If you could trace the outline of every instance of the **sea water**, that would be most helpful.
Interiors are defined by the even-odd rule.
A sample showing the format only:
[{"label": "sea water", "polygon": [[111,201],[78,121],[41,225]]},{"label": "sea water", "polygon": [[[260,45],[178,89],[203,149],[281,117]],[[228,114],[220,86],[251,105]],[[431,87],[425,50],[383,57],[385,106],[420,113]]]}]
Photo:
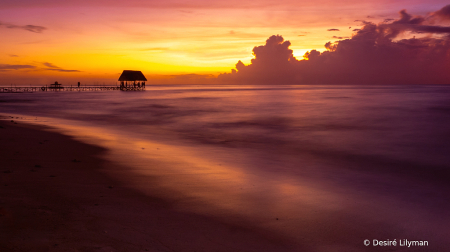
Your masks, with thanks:
[{"label": "sea water", "polygon": [[[228,85],[172,85],[168,86],[147,86],[144,92],[45,92],[10,94],[0,94],[0,114],[19,114],[49,124],[77,128],[72,134],[103,138],[98,143],[111,150],[106,158],[132,168],[118,175],[135,174],[126,180],[129,186],[150,194],[160,188],[171,191],[178,208],[203,214],[236,216],[262,228],[284,232],[294,240],[300,237],[319,243],[324,240],[340,239],[363,246],[363,237],[378,235],[367,239],[435,239],[436,243],[443,244],[448,234],[450,198],[450,85],[400,85],[380,86],[334,85],[276,85],[272,86]],[[326,251],[331,244],[321,244]]]}]

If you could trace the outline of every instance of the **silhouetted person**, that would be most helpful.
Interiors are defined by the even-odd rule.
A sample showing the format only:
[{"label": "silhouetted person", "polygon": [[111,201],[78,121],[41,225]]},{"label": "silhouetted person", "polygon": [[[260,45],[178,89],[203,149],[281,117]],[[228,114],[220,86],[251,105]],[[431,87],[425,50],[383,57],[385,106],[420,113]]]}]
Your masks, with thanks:
[{"label": "silhouetted person", "polygon": [[78,87],[80,87],[80,82],[78,82]]}]

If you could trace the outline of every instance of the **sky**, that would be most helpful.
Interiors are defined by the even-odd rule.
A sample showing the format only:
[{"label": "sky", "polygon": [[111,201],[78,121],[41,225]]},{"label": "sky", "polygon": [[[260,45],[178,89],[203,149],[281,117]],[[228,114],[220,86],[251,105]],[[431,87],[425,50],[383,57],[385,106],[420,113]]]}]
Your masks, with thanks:
[{"label": "sky", "polygon": [[374,0],[322,0],[310,1],[288,0],[232,0],[228,1],[196,0],[191,1],[171,0],[162,1],[146,0],[1,0],[0,5],[0,85],[36,85],[49,84],[56,81],[73,86],[79,81],[85,84],[115,84],[122,70],[142,70],[150,84],[241,83],[301,84],[324,83],[450,83],[445,72],[448,57],[447,42],[450,32],[444,29],[450,25],[446,6],[449,2],[438,0],[400,0],[396,1]]}]

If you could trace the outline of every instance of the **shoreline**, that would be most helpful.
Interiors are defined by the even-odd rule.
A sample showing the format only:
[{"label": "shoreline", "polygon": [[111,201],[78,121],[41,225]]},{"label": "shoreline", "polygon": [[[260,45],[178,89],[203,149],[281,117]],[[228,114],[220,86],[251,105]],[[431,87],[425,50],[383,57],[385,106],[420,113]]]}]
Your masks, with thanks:
[{"label": "shoreline", "polygon": [[[232,192],[239,187],[226,185],[229,190],[223,192],[214,190],[214,186],[202,185],[198,176],[184,181],[179,178],[211,166],[218,172],[220,168],[196,159],[188,160],[197,156],[195,151],[183,152],[182,148],[169,147],[156,142],[131,140],[131,144],[113,133],[103,132],[101,128],[79,128],[52,120],[40,120],[36,125],[27,115],[0,116],[0,157],[2,161],[0,172],[0,232],[0,251],[336,251],[366,251],[364,239],[406,238],[410,240],[422,239],[431,242],[428,251],[439,251],[448,245],[445,236],[446,224],[445,203],[440,207],[428,207],[426,201],[408,200],[414,189],[406,190],[397,198],[384,195],[383,190],[374,194],[361,194],[330,185],[329,190],[314,191],[314,185],[303,183],[291,184],[300,187],[290,193],[271,195],[270,184],[248,194]],[[237,205],[232,209],[214,207],[217,202],[232,203],[233,197],[250,196],[244,203],[260,200],[264,204],[256,204],[247,212],[244,204]],[[426,200],[426,194],[436,192],[434,188],[423,187],[419,184],[405,183],[404,187],[414,186]],[[171,155],[190,157],[170,162]],[[204,192],[213,197],[198,198],[197,192]],[[132,155],[135,151],[145,154],[145,159]],[[205,182],[216,183],[214,176],[206,178]],[[429,202],[437,204],[436,195]],[[258,183],[258,179],[248,179],[251,183]],[[290,196],[299,198],[290,201]],[[400,184],[390,183],[402,188]],[[223,172],[229,174],[231,170]]]},{"label": "shoreline", "polygon": [[[105,166],[118,166],[100,158],[107,150],[101,147],[85,144],[65,135],[57,133],[50,127],[31,125],[3,116],[0,121],[0,150],[2,161],[0,184],[0,232],[6,235],[0,237],[0,251],[233,251],[288,251],[294,249],[293,244],[283,238],[263,230],[257,230],[246,223],[237,226],[235,221],[227,221],[226,217],[218,219],[193,213],[179,211],[172,207],[170,202],[160,198],[152,198],[128,187],[101,171]],[[296,243],[295,250],[300,249]]]}]

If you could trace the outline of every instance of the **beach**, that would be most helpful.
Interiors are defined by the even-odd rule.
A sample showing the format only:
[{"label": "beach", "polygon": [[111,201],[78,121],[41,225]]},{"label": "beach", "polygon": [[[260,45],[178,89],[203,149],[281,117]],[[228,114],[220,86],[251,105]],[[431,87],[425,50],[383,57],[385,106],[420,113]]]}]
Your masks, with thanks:
[{"label": "beach", "polygon": [[[146,92],[76,92],[4,94],[0,97],[1,129],[1,230],[0,251],[162,251],[310,251],[314,252],[385,251],[444,251],[449,245],[449,156],[450,144],[448,127],[442,127],[449,122],[448,86],[233,86],[184,85],[180,86],[150,86]],[[408,241],[427,241],[424,247]],[[410,248],[399,244],[414,244]]]},{"label": "beach", "polygon": [[162,199],[152,198],[128,187],[100,172],[100,168],[114,165],[98,157],[105,149],[100,147],[84,144],[64,135],[59,134],[50,128],[22,123],[20,119],[3,118],[0,122],[0,149],[2,164],[1,170],[0,211],[0,250],[5,251],[237,251],[262,251],[268,249],[272,251],[282,251],[288,248],[288,243],[280,237],[272,236],[261,231],[199,215],[177,211]]},{"label": "beach", "polygon": [[273,252],[433,252],[450,251],[450,3],[440,0],[394,1],[221,1],[162,1],[124,0],[106,1],[2,0],[0,4],[1,53],[0,58],[0,252],[56,251]]}]

